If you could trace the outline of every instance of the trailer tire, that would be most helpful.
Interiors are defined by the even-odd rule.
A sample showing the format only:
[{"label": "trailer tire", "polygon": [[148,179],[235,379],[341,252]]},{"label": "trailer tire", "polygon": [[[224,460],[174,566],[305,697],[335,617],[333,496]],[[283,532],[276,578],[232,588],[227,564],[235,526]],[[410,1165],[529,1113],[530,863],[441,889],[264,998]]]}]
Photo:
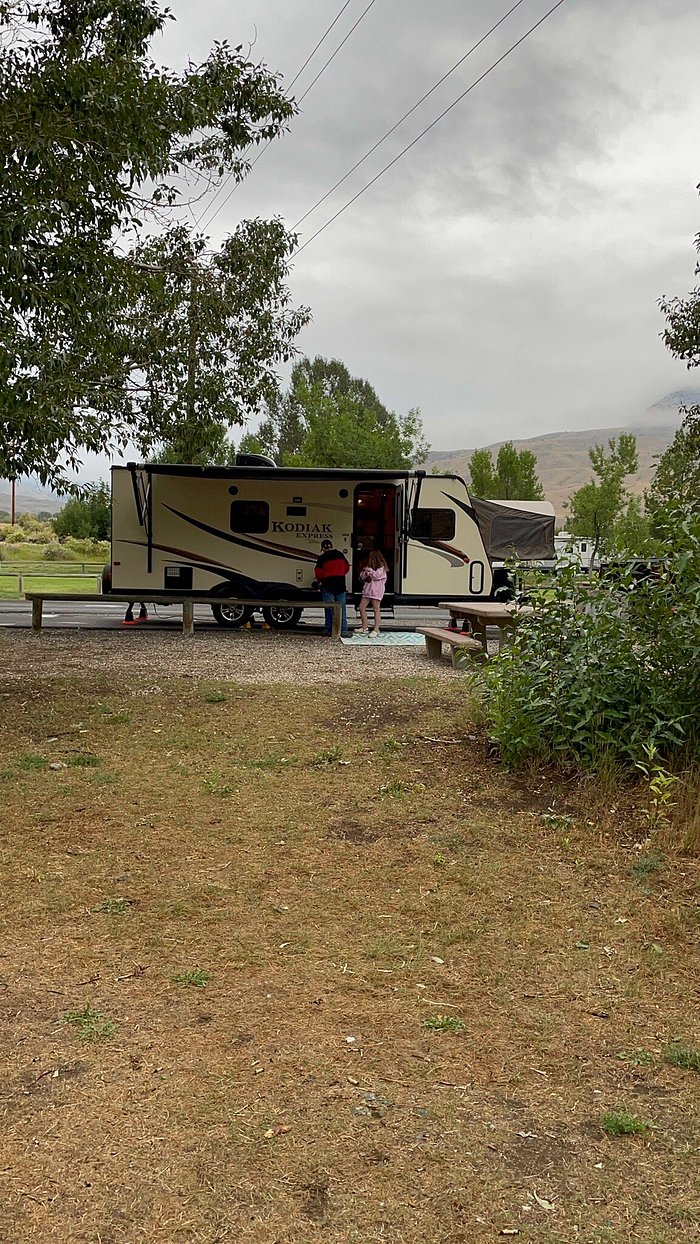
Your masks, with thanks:
[{"label": "trailer tire", "polygon": [[211,604],[212,613],[218,625],[228,628],[240,628],[249,621],[253,613],[253,608],[248,606],[229,604]]},{"label": "trailer tire", "polygon": [[112,587],[112,569],[110,564],[103,567],[101,574],[101,590],[103,595],[111,593]]},{"label": "trailer tire", "polygon": [[303,610],[292,606],[265,606],[262,610],[263,616],[268,626],[274,629],[292,629],[297,626],[301,617]]}]

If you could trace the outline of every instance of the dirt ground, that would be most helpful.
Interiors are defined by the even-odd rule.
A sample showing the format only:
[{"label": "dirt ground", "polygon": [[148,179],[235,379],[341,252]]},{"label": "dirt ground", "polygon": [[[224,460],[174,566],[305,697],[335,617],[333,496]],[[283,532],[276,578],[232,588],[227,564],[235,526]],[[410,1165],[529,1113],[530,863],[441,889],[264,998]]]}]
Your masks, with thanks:
[{"label": "dirt ground", "polygon": [[[178,678],[155,664],[133,671],[74,660],[63,677],[10,635],[0,637],[1,786],[0,1031],[0,1241],[4,1244],[169,1244],[368,1242],[467,1244],[510,1238],[547,1244],[617,1242],[668,1244],[700,1238],[700,1072],[673,1064],[673,1050],[700,1047],[699,862],[651,839],[636,794],[501,772],[480,726],[466,680],[447,668],[435,677],[381,677],[318,685],[248,685],[205,671]],[[610,1113],[643,1130],[616,1135]]]}]

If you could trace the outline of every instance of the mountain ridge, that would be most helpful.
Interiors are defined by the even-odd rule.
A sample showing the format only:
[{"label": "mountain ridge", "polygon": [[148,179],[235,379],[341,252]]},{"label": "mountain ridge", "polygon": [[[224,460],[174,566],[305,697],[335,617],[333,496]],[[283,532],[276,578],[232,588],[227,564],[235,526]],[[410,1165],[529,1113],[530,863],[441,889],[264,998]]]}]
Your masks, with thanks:
[{"label": "mountain ridge", "polygon": [[528,438],[511,438],[488,445],[465,449],[431,451],[424,466],[428,469],[458,474],[469,481],[469,461],[476,448],[487,448],[495,458],[500,447],[511,439],[517,451],[528,450],[535,454],[537,461],[537,475],[543,487],[545,498],[553,504],[559,520],[564,522],[566,515],[566,502],[572,493],[589,481],[593,474],[588,452],[595,444],[605,444],[625,431],[636,436],[640,469],[626,480],[627,487],[635,495],[641,495],[650,484],[658,459],[672,441],[683,415],[679,407],[700,403],[700,389],[687,389],[665,395],[645,411],[635,416],[624,425],[548,433]]}]

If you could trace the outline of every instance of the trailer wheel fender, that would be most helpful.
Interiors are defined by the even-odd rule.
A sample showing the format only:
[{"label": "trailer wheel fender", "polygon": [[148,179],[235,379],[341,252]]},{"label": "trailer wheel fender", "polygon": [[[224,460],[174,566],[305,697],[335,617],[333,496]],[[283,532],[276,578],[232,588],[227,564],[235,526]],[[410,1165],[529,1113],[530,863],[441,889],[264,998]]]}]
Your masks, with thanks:
[{"label": "trailer wheel fender", "polygon": [[253,613],[252,607],[221,602],[223,604],[212,604],[211,608],[214,618],[219,626],[231,628],[239,628],[249,621]]},{"label": "trailer wheel fender", "polygon": [[262,610],[264,618],[268,625],[274,629],[292,629],[297,626],[301,617],[303,610],[292,606],[265,606]]}]

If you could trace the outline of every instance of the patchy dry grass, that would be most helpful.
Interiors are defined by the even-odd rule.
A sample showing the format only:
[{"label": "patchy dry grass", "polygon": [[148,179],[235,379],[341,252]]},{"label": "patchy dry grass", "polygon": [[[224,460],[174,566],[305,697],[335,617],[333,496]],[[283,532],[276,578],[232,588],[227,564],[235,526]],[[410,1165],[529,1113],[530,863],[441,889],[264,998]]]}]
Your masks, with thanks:
[{"label": "patchy dry grass", "polygon": [[472,1244],[515,1231],[523,1242],[684,1244],[700,1232],[700,1080],[692,1057],[669,1060],[668,1049],[698,1052],[698,861],[642,837],[647,831],[632,802],[533,776],[515,781],[496,772],[479,731],[468,721],[460,679],[309,688],[222,684],[223,700],[195,680],[162,680],[159,689],[94,675],[5,685],[3,697],[0,959],[1,1102],[0,1239],[25,1244],[313,1243]]}]

